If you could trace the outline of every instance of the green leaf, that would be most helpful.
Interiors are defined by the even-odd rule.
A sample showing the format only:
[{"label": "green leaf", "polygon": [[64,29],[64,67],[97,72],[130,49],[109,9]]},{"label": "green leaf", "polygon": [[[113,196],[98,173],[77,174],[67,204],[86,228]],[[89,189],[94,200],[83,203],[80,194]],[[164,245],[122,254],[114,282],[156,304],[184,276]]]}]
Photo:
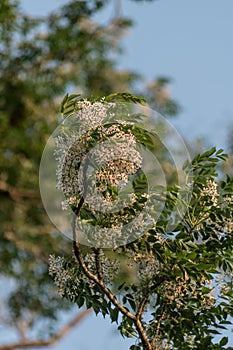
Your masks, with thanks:
[{"label": "green leaf", "polygon": [[216,334],[222,334],[216,330],[212,329],[211,330],[210,328],[209,333]]},{"label": "green leaf", "polygon": [[228,342],[228,337],[223,337],[220,342],[220,344],[219,342],[220,346],[223,346],[227,344]]},{"label": "green leaf", "polygon": [[134,300],[130,299],[128,299],[128,301],[130,305],[134,312],[136,309],[136,305]]},{"label": "green leaf", "polygon": [[208,158],[216,152],[216,147],[211,148],[209,151],[207,151],[202,154],[202,158]]},{"label": "green leaf", "polygon": [[140,96],[134,95],[128,92],[124,92],[122,93],[117,93],[111,94],[105,97],[105,101],[108,102],[116,101],[117,102],[123,102],[134,103],[145,104],[146,102],[145,98],[144,98]]},{"label": "green leaf", "polygon": [[119,309],[117,308],[113,308],[115,309],[110,309],[110,315],[112,322],[114,322],[118,323]]},{"label": "green leaf", "polygon": [[202,287],[202,293],[204,294],[208,294],[211,290],[211,289],[206,287]]},{"label": "green leaf", "polygon": [[61,113],[64,118],[71,114],[75,111],[75,107],[78,100],[80,100],[81,95],[79,94],[72,94],[70,95],[66,94],[61,103],[60,110]]}]

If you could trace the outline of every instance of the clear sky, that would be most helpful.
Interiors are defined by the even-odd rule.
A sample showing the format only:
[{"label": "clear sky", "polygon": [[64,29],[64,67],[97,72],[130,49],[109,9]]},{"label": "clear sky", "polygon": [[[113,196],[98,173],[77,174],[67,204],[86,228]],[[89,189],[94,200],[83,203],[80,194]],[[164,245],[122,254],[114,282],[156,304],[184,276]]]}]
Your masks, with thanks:
[{"label": "clear sky", "polygon": [[[125,53],[119,60],[119,67],[132,69],[141,73],[148,81],[159,75],[165,75],[174,79],[171,88],[172,95],[182,104],[183,110],[179,117],[173,120],[174,124],[184,135],[189,140],[198,137],[205,137],[209,144],[221,147],[227,146],[225,141],[229,126],[233,124],[233,30],[233,0],[221,0],[163,0],[139,3],[128,0],[122,0],[122,11],[124,15],[134,19],[135,25],[123,42]],[[42,0],[38,1],[28,0],[21,0],[24,8],[34,14],[45,14],[51,9],[55,9],[66,0]],[[109,11],[102,14],[101,19],[108,18],[112,10],[112,2],[110,1]]]},{"label": "clear sky", "polygon": [[[182,104],[183,110],[179,117],[171,121],[184,136],[189,141],[199,137],[204,137],[209,145],[226,148],[226,137],[230,127],[233,123],[233,0],[163,0],[139,3],[128,0],[122,0],[122,11],[124,15],[134,19],[135,25],[123,42],[125,53],[119,60],[119,66],[140,72],[147,80],[152,80],[155,76],[164,75],[174,79],[171,88],[172,95]],[[101,350],[105,349],[118,350],[125,350],[129,348],[129,342],[122,339],[113,332],[115,328],[110,325],[108,319],[104,320],[100,317],[91,316],[58,345],[54,346],[53,350],[64,350],[67,346],[71,350]],[[23,8],[33,14],[38,14],[42,15],[66,2],[65,0],[21,0]],[[103,22],[110,15],[112,8],[108,13],[104,12],[100,17]],[[231,344],[233,347],[233,338]]]}]

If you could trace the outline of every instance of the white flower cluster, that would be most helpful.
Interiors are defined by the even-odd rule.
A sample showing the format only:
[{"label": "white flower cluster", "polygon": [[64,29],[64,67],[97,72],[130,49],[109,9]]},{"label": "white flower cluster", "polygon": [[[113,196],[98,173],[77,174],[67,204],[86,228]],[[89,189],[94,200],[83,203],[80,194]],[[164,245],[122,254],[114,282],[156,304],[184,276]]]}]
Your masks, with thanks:
[{"label": "white flower cluster", "polygon": [[[119,273],[119,261],[115,259],[113,260],[112,260],[105,256],[104,252],[100,250],[99,259],[102,277],[103,281],[105,285],[111,285],[115,276]],[[87,254],[84,259],[86,265],[90,272],[91,270],[95,275],[97,274],[96,265],[96,259],[94,254]]]},{"label": "white flower cluster", "polygon": [[[128,176],[135,173],[141,166],[142,159],[139,153],[136,149],[136,141],[135,136],[131,133],[116,132],[113,138],[110,142],[105,142],[95,149],[94,154],[95,159],[98,164],[102,165],[100,170],[97,172],[96,181],[102,181],[107,182],[114,186],[118,185],[120,181],[124,182],[126,184],[128,181]],[[118,127],[113,126],[117,131]]]},{"label": "white flower cluster", "polygon": [[233,234],[233,218],[226,218],[225,222],[224,229],[228,234]]},{"label": "white flower cluster", "polygon": [[229,218],[225,218],[224,222],[219,223],[215,223],[215,227],[217,232],[220,237],[225,235],[228,234],[232,235],[233,233],[233,218],[231,217]]},{"label": "white flower cluster", "polygon": [[[187,275],[185,278],[180,277],[176,277],[176,281],[165,281],[163,285],[160,288],[162,294],[170,301],[176,301],[177,307],[178,309],[182,306],[184,302],[184,298],[190,297],[195,298],[200,301],[202,307],[205,309],[212,306],[214,304],[215,300],[212,290],[207,294],[203,294],[202,290],[197,287],[196,281],[191,280]],[[211,285],[205,284],[206,287],[210,287]]]},{"label": "white flower cluster", "polygon": [[72,275],[68,272],[66,271],[64,267],[64,263],[65,261],[63,257],[52,255],[50,255],[49,260],[49,275],[50,275],[54,278],[54,282],[58,289],[58,292],[60,296],[64,296],[64,294],[67,288],[67,282],[68,282],[72,279]]},{"label": "white flower cluster", "polygon": [[[218,202],[220,194],[218,192],[217,188],[218,186],[216,182],[212,180],[208,179],[206,185],[202,190],[200,194],[201,197],[205,197],[207,196],[209,197],[211,201],[213,206],[218,206]],[[207,200],[206,202],[208,202]]]},{"label": "white flower cluster", "polygon": [[123,232],[123,225],[121,224],[117,226],[111,225],[111,227],[101,227],[97,225],[89,227],[85,226],[85,222],[80,221],[79,224],[79,228],[81,232],[85,232],[85,240],[88,244],[88,245],[97,247],[101,248],[102,247],[115,249],[118,245],[123,245],[127,243],[128,236],[124,237]]},{"label": "white flower cluster", "polygon": [[[106,227],[101,227],[97,225],[93,225],[87,221],[78,221],[78,232],[85,232],[85,240],[89,242],[89,245],[97,247],[114,248],[118,246],[127,244],[129,241],[133,241],[137,239],[151,228],[156,226],[156,216],[160,210],[156,201],[150,198],[150,195],[145,193],[141,195],[142,198],[146,198],[148,200],[143,204],[140,212],[128,212],[120,209],[117,213],[113,212],[109,214],[108,219],[110,226]],[[98,215],[103,215],[100,213],[98,214],[96,210],[100,207],[100,205],[93,196],[93,203],[88,206],[92,209],[92,214]],[[134,194],[130,194],[131,203],[134,203],[137,199]],[[110,209],[112,202],[108,203],[108,208],[103,206],[102,209]],[[128,204],[124,200],[122,203]],[[157,238],[161,240],[161,237]]]},{"label": "white flower cluster", "polygon": [[[123,187],[127,184],[129,176],[134,174],[141,167],[142,161],[140,154],[136,148],[136,139],[131,131],[125,132],[121,130],[121,125],[125,125],[124,121],[119,121],[114,124],[109,123],[106,127],[103,123],[110,120],[114,117],[113,108],[115,103],[108,103],[83,101],[78,103],[78,110],[70,122],[61,129],[62,133],[57,136],[55,140],[57,148],[55,155],[58,162],[57,173],[57,188],[62,191],[66,198],[62,203],[62,209],[66,210],[72,205],[76,205],[79,196],[83,194],[88,202],[88,194],[85,193],[87,185],[87,177],[89,176],[88,180],[89,194],[91,197],[89,200],[92,203],[100,202],[100,198],[98,194],[106,190],[108,184]],[[90,176],[90,172],[94,173],[94,177]],[[106,198],[108,203],[112,198]],[[95,194],[96,198],[93,198]]]},{"label": "white flower cluster", "polygon": [[[80,272],[79,279],[77,276],[77,264],[74,259],[73,263],[68,267],[64,268],[65,260],[63,257],[52,255],[50,255],[49,260],[49,274],[54,278],[54,282],[58,290],[59,296],[66,297],[71,300],[75,300],[78,295],[78,285],[81,279],[87,283],[92,288],[94,285],[92,281],[88,279],[85,275]],[[101,268],[101,272],[103,281],[106,285],[110,285],[115,277],[119,272],[119,261],[107,258],[102,250],[98,257]],[[94,253],[89,253],[84,256],[84,261],[89,271],[90,271],[97,276],[96,261]]]},{"label": "white flower cluster", "polygon": [[137,264],[138,271],[137,275],[138,279],[141,283],[147,283],[153,280],[154,277],[161,272],[164,268],[162,264],[157,260],[155,258],[152,254],[150,255],[146,254],[137,254],[134,258]]},{"label": "white flower cluster", "polygon": [[108,105],[98,102],[92,104],[88,101],[79,102],[78,108],[80,108],[75,115],[62,126],[60,134],[56,136],[55,141],[57,148],[55,152],[55,156],[58,163],[57,170],[57,188],[61,190],[67,198],[79,194],[78,168],[79,164],[88,151],[88,143],[90,140],[92,131],[99,127],[101,128],[103,120],[108,116],[108,110],[113,104]]},{"label": "white flower cluster", "polygon": [[224,200],[227,205],[233,205],[233,195],[229,195],[225,197],[224,196]]}]

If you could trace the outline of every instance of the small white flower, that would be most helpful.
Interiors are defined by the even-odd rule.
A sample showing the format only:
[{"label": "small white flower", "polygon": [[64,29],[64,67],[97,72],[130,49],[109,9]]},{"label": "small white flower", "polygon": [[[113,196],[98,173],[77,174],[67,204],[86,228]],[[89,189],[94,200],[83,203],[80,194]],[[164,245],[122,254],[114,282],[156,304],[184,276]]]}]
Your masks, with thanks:
[{"label": "small white flower", "polygon": [[65,261],[63,257],[57,256],[59,257],[55,257],[55,255],[50,255],[49,260],[49,275],[50,275],[55,278],[54,279],[54,284],[57,286],[59,295],[63,297],[66,290],[67,284],[68,280],[69,282],[72,278],[72,275],[65,270],[63,265]]},{"label": "small white flower", "polygon": [[220,194],[218,192],[217,188],[218,186],[216,182],[212,180],[208,179],[207,182],[206,186],[203,188],[200,194],[201,198],[202,197],[208,196],[209,197],[211,201],[213,206],[218,206],[218,201]]}]

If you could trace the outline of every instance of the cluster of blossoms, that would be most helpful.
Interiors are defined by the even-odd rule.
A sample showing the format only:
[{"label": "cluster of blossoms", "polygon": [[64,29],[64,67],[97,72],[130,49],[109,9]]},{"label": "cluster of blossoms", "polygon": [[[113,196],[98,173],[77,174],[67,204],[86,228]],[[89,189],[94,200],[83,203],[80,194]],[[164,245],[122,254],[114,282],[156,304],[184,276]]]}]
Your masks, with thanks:
[{"label": "cluster of blossoms", "polygon": [[62,128],[60,133],[56,136],[55,141],[57,148],[55,152],[55,156],[58,163],[57,170],[57,188],[62,191],[68,201],[72,198],[73,202],[75,197],[80,191],[79,188],[78,169],[82,160],[86,155],[88,151],[88,144],[92,139],[91,132],[102,125],[103,120],[107,117],[107,108],[104,104],[99,102],[92,104],[88,101],[79,102],[77,114],[69,120],[65,120],[66,124]]},{"label": "cluster of blossoms", "polygon": [[[131,207],[120,210],[115,213],[113,211],[104,216],[108,219],[108,226],[106,227],[97,224],[80,220],[77,222],[79,231],[86,233],[85,239],[89,242],[89,245],[97,247],[114,248],[128,243],[137,239],[151,228],[156,226],[157,217],[161,211],[160,203],[149,194],[143,193],[140,198],[145,200],[145,203],[141,203],[141,208],[138,212],[134,211]],[[90,205],[93,209],[92,213],[95,213],[95,207]],[[136,202],[136,198],[134,198],[131,203]],[[136,206],[139,206],[138,201]],[[96,202],[96,207],[99,205]],[[122,203],[127,203],[123,201]]]},{"label": "cluster of blossoms", "polygon": [[[85,241],[89,240],[89,245],[101,247],[115,246],[127,243],[128,237],[133,240],[146,231],[148,227],[154,226],[156,221],[154,217],[158,203],[147,192],[135,195],[131,180],[135,179],[142,166],[142,157],[138,150],[138,141],[133,132],[134,122],[125,120],[123,116],[128,116],[126,110],[122,111],[118,104],[102,102],[79,101],[74,114],[66,119],[60,129],[59,133],[55,138],[56,148],[55,155],[57,162],[57,188],[64,194],[65,198],[61,204],[63,210],[68,210],[78,207],[80,199],[84,198],[84,206],[92,215],[93,220],[78,220],[79,233],[85,232],[86,236]],[[100,220],[108,222],[107,226],[101,224]],[[137,206],[137,210],[132,209]]]},{"label": "cluster of blossoms", "polygon": [[208,294],[203,294],[202,289],[197,287],[196,281],[194,281],[187,276],[184,276],[184,278],[176,277],[175,281],[167,281],[160,287],[162,295],[170,302],[175,301],[178,308],[182,307],[185,303],[184,299],[189,298],[194,298],[201,303],[201,306],[205,309],[214,305],[215,300],[213,292],[215,290],[211,286],[211,281],[203,281],[201,285],[204,285],[211,290]]},{"label": "cluster of blossoms", "polygon": [[[77,286],[74,282],[74,271],[67,271],[64,266],[65,264],[65,260],[63,257],[52,255],[50,255],[49,260],[49,275],[53,277],[54,279],[54,283],[56,286],[58,290],[59,295],[63,297],[65,293],[69,292],[68,293],[68,296],[72,298],[76,295],[75,290],[76,292]],[[72,284],[72,288],[69,288],[69,284]],[[79,282],[78,278],[75,282]]]},{"label": "cluster of blossoms", "polygon": [[[129,260],[128,266],[134,269],[135,269],[136,273],[137,282],[145,288],[145,284],[149,286],[154,283],[153,282],[153,278],[164,270],[164,268],[163,264],[156,259],[152,252],[148,252],[141,249],[140,252],[136,253],[131,251],[131,250],[125,252],[125,253]],[[158,242],[163,239],[161,235],[154,235],[156,236],[154,237],[158,239]]]},{"label": "cluster of blossoms", "polygon": [[224,231],[229,234],[232,234],[233,232],[233,219],[232,217],[230,218],[226,218],[224,226]]},{"label": "cluster of blossoms", "polygon": [[[160,275],[161,271],[164,271],[164,266],[162,263],[155,259],[156,258],[152,255],[148,255],[140,254],[139,255],[135,257],[136,262],[137,266],[137,278],[138,282],[141,287],[142,291],[142,295],[143,295],[145,286],[151,287],[153,285],[153,281],[155,277]],[[138,298],[140,298],[141,297],[139,293]]]},{"label": "cluster of blossoms", "polygon": [[[200,194],[200,195],[204,200],[205,205],[209,207],[213,206],[214,207],[224,210],[228,208],[233,205],[233,196],[229,194],[223,197],[221,197],[221,195],[218,190],[218,185],[215,181],[208,179],[206,185],[202,190]],[[214,222],[211,224],[214,224],[216,234],[220,237],[221,237],[226,234],[232,234],[233,230],[233,219],[232,215],[228,217],[225,217],[224,221],[219,220],[216,218]]]},{"label": "cluster of blossoms", "polygon": [[[227,218],[225,218],[224,224],[222,228],[222,231],[227,234],[233,234],[233,214],[231,214],[231,216]],[[233,195],[228,195],[224,197],[224,201],[223,205],[224,205],[231,208],[233,205]]]},{"label": "cluster of blossoms", "polygon": [[[119,261],[115,259],[110,259],[106,256],[102,250],[100,250],[100,253],[98,257],[100,266],[101,266],[102,279],[105,285],[111,285],[115,277],[119,272],[120,267],[119,265]],[[96,265],[96,258],[94,254],[89,253],[85,256],[84,260],[87,267],[89,271],[90,271],[96,275],[97,274]]]},{"label": "cluster of blossoms", "polygon": [[[208,179],[206,185],[202,190],[200,196],[203,197],[207,197],[210,199],[211,205],[216,206],[218,206],[218,202],[220,194],[219,193],[217,188],[218,186],[216,182],[210,179]],[[209,202],[209,200],[206,200],[206,204],[210,203]]]},{"label": "cluster of blossoms", "polygon": [[[119,120],[114,124],[110,121],[114,116],[113,108],[115,107],[115,103],[110,103],[106,104],[101,102],[92,103],[88,101],[79,102],[76,114],[72,117],[72,121],[67,123],[62,129],[62,133],[57,136],[55,140],[57,148],[55,154],[58,162],[57,173],[57,188],[62,191],[66,198],[62,205],[63,209],[67,209],[71,205],[77,205],[77,200],[80,196],[84,196],[86,200],[93,203],[93,195],[96,194],[96,202],[101,201],[97,193],[106,191],[107,185],[124,187],[127,184],[129,176],[135,174],[138,169],[140,169],[142,161],[140,154],[136,148],[136,138],[130,130],[122,131],[121,128],[124,123]],[[87,187],[90,189],[86,194]]]},{"label": "cluster of blossoms", "polygon": [[231,234],[232,236],[233,232],[233,218],[231,217],[227,218],[225,218],[224,222],[216,222],[215,225],[216,232],[217,232],[219,236],[227,235]]},{"label": "cluster of blossoms", "polygon": [[233,205],[233,195],[228,195],[224,197],[224,202],[225,200],[226,205]]},{"label": "cluster of blossoms", "polygon": [[[73,300],[78,296],[79,292],[79,285],[81,280],[88,284],[92,288],[94,284],[80,271],[75,259],[71,260],[69,264],[67,264],[64,258],[59,256],[50,255],[49,260],[49,275],[54,278],[54,282],[58,290],[59,295],[68,299]],[[119,272],[119,262],[114,259],[110,259],[106,257],[103,251],[101,251],[98,257],[101,268],[102,275],[102,279],[105,285],[110,285],[115,277]],[[84,258],[84,262],[89,270],[94,274],[97,275],[96,263],[96,259],[94,253],[87,253]]]}]

